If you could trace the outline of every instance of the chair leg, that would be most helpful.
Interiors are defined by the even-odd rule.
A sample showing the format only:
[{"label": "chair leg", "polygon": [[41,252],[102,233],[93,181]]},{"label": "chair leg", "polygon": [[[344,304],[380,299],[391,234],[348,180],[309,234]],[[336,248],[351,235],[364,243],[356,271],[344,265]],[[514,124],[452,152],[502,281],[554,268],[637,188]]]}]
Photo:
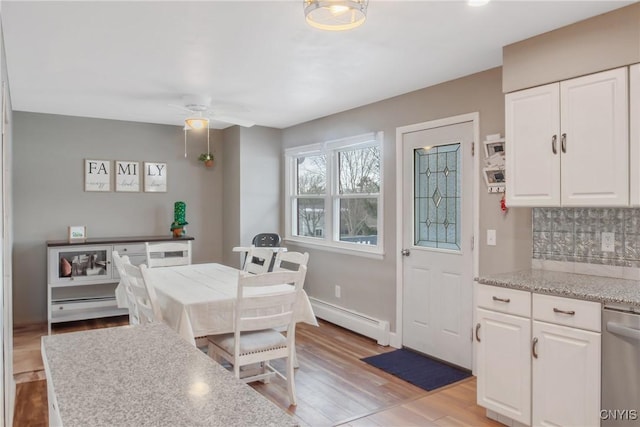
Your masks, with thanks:
[{"label": "chair leg", "polygon": [[293,355],[290,353],[289,357],[287,357],[286,367],[287,373],[287,378],[286,376],[287,384],[287,388],[289,397],[290,405],[297,405],[295,394],[295,385],[294,370],[294,366]]}]

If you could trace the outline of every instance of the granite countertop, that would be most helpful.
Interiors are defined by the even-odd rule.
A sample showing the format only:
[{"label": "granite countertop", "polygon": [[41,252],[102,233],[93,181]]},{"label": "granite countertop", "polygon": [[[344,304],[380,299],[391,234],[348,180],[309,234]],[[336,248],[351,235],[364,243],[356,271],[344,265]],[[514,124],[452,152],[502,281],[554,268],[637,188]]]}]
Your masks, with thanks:
[{"label": "granite countertop", "polygon": [[233,425],[252,426],[295,426],[297,422],[286,413],[202,352],[184,341],[173,330],[161,323],[139,326],[127,326],[47,336],[42,338],[42,349],[48,381],[52,381],[60,416],[65,426],[106,426],[229,426]]},{"label": "granite countertop", "polygon": [[479,283],[559,296],[568,297],[605,303],[615,303],[636,306],[640,306],[640,281],[598,276],[533,269],[521,271],[483,276],[476,278]]}]

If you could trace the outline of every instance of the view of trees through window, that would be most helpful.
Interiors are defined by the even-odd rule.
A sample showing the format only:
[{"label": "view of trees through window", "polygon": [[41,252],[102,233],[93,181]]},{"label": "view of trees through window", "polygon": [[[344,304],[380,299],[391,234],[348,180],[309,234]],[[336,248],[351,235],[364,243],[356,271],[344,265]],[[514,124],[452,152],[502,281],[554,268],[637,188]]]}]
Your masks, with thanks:
[{"label": "view of trees through window", "polygon": [[[296,203],[297,219],[295,230],[299,236],[317,237],[324,238],[326,234],[326,211],[331,208],[339,220],[339,239],[343,241],[377,245],[378,207],[380,188],[380,150],[377,145],[336,151],[335,165],[328,164],[326,155],[315,155],[296,158],[296,178],[297,182],[295,199]],[[332,173],[335,190],[328,188],[328,175]],[[332,207],[325,206],[328,194],[331,198]]]}]

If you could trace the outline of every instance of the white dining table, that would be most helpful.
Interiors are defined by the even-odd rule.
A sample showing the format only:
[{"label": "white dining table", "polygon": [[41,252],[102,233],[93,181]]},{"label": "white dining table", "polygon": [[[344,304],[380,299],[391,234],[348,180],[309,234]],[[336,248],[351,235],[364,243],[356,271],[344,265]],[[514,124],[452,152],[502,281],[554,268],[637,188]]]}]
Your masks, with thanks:
[{"label": "white dining table", "polygon": [[[156,292],[158,302],[161,308],[164,322],[179,333],[183,338],[194,345],[197,337],[233,332],[234,328],[234,310],[237,297],[238,269],[215,263],[151,268],[147,270],[150,281]],[[308,295],[302,290],[298,295],[294,316],[296,322],[303,322],[316,326],[318,325]],[[126,307],[126,298],[119,284],[115,294],[119,305]],[[282,284],[282,290],[290,289],[292,285]]]}]

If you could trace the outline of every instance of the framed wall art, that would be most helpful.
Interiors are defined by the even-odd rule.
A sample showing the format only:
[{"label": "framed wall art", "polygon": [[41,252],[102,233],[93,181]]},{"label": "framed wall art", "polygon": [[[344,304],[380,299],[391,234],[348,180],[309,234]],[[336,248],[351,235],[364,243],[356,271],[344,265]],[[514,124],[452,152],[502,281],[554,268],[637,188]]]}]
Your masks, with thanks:
[{"label": "framed wall art", "polygon": [[111,191],[111,161],[107,160],[93,160],[85,159],[85,180],[84,191],[108,192]]},{"label": "framed wall art", "polygon": [[86,231],[86,226],[69,226],[68,229],[68,240],[71,241],[77,241],[84,240],[87,238]]},{"label": "framed wall art", "polygon": [[167,192],[167,163],[148,162],[144,162],[144,192]]},{"label": "framed wall art", "polygon": [[140,162],[134,161],[115,161],[115,192],[140,192]]}]

